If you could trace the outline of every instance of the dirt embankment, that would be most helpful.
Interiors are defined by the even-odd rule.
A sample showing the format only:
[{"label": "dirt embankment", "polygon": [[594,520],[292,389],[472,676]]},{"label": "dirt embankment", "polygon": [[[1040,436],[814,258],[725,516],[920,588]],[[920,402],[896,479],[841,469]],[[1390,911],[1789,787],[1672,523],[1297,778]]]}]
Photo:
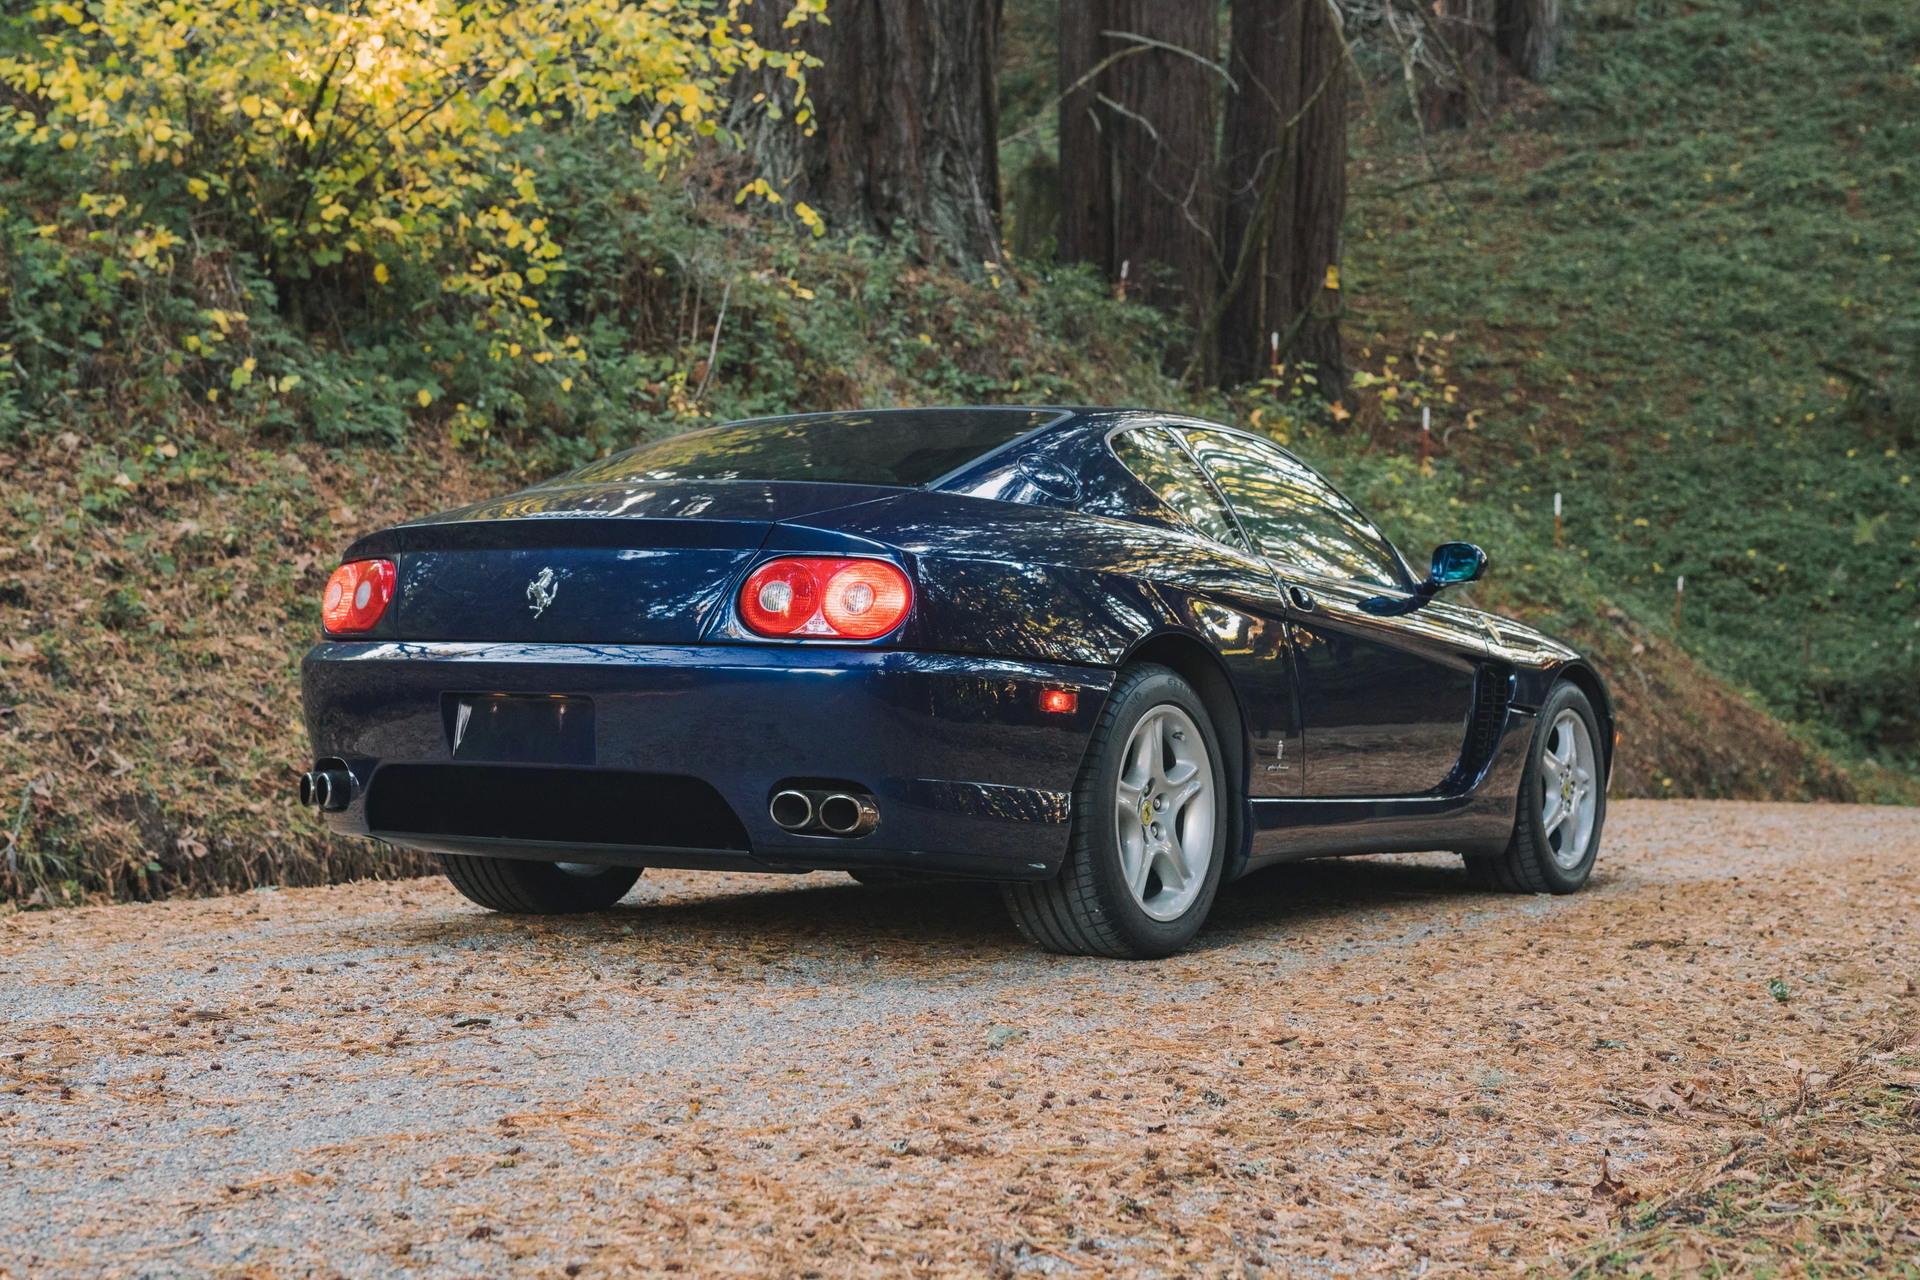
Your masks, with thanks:
[{"label": "dirt embankment", "polygon": [[626,905],[598,918],[533,923],[480,913],[435,881],[359,885],[8,917],[0,931],[0,1275],[526,1275],[1513,1274],[1531,1261],[1672,1273],[1713,1264],[1734,1275],[1812,1265],[1832,1274],[1887,1274],[1920,1248],[1920,1142],[1915,1129],[1920,813],[1894,808],[1620,802],[1593,889],[1570,899],[1476,895],[1451,859],[1395,858],[1277,868],[1234,886],[1193,952],[1160,965],[1044,957],[1017,941],[990,892],[947,885],[868,891],[831,875],[792,880],[671,873],[647,878]]},{"label": "dirt embankment", "polygon": [[1853,780],[1821,752],[1790,734],[1787,727],[1703,667],[1688,654],[1634,622],[1624,611],[1609,607],[1604,615],[1577,628],[1571,638],[1593,657],[1608,678],[1622,738],[1611,790],[1622,797],[1853,801],[1858,798]]},{"label": "dirt embankment", "polygon": [[365,531],[509,487],[507,478],[482,474],[455,449],[341,455],[310,446],[264,450],[241,438],[225,437],[200,454],[155,455],[150,471],[100,473],[111,461],[74,435],[0,457],[0,484],[25,497],[0,508],[0,811],[0,902],[59,904],[101,897],[140,898],[227,891],[263,884],[309,885],[380,874],[417,874],[427,866],[362,841],[334,841],[296,804],[293,790],[306,752],[298,699],[297,660],[317,634],[319,593],[345,545]]}]

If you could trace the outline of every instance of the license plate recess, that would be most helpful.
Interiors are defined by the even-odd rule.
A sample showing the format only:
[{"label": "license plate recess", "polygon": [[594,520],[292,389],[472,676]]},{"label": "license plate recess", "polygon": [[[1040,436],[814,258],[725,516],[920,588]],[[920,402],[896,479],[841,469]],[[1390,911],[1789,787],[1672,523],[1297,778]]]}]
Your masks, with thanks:
[{"label": "license plate recess", "polygon": [[591,765],[596,763],[592,700],[568,695],[482,694],[445,694],[442,708],[453,759],[462,762]]}]

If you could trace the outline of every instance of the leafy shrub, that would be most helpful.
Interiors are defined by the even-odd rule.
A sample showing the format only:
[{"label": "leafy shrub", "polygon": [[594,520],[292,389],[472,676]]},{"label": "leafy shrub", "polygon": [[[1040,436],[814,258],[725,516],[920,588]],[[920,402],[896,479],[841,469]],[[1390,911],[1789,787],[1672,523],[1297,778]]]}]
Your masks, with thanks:
[{"label": "leafy shrub", "polygon": [[[240,349],[235,333],[263,308],[276,309],[307,333],[339,326],[344,314],[433,310],[435,292],[465,304],[439,310],[461,327],[460,345],[483,360],[547,366],[561,384],[582,354],[555,331],[545,306],[570,269],[558,228],[571,196],[547,153],[554,140],[583,134],[626,169],[660,173],[713,133],[729,79],[745,68],[775,67],[801,88],[805,56],[759,47],[744,24],[748,0],[341,0],[303,6],[256,0],[62,0],[0,21],[0,128],[6,168],[31,206],[6,221],[13,354],[36,356],[24,382],[80,393],[129,373],[185,378],[207,401],[245,393],[257,412],[308,377],[291,351],[277,368]],[[371,398],[355,394],[353,377],[308,389],[314,416],[344,433],[397,433],[393,391],[430,405],[438,391],[421,369],[375,380]],[[87,352],[111,349],[132,368],[85,371]],[[789,11],[789,26],[820,12],[825,0],[806,0]]]}]

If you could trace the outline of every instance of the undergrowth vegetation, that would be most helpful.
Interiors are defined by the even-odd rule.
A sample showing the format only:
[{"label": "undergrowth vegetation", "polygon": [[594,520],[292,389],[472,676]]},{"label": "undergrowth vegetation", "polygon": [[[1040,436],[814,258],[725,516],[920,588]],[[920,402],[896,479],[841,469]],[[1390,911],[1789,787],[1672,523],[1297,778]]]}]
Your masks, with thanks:
[{"label": "undergrowth vegetation", "polygon": [[[1609,596],[1644,618],[1671,621],[1678,578],[1686,576],[1680,640],[1688,651],[1841,754],[1912,772],[1920,753],[1920,217],[1920,10],[1899,0],[1840,0],[1812,7],[1755,0],[1600,0],[1573,8],[1573,40],[1556,83],[1461,138],[1421,138],[1383,109],[1361,147],[1348,245],[1352,331],[1403,358],[1423,330],[1453,330],[1458,404],[1437,412],[1435,430],[1474,481],[1469,493],[1541,528],[1551,521],[1552,494],[1564,493],[1566,537]],[[1372,436],[1410,448],[1412,423],[1372,420]]]},{"label": "undergrowth vegetation", "polygon": [[[1178,334],[1083,271],[1024,260],[1015,275],[968,275],[919,263],[902,246],[819,234],[812,212],[777,203],[721,136],[709,137],[729,68],[758,56],[733,4],[701,4],[702,30],[598,34],[612,69],[639,58],[644,77],[584,95],[482,41],[472,64],[497,68],[432,144],[352,127],[404,107],[323,95],[301,110],[310,129],[332,111],[338,144],[322,165],[282,89],[272,98],[239,30],[226,51],[153,15],[207,13],[221,31],[264,6],[209,0],[198,4],[45,6],[0,23],[0,898],[36,904],[415,871],[418,863],[326,837],[290,798],[303,755],[294,666],[317,629],[317,591],[340,548],[362,531],[543,476],[640,439],[719,419],[798,409],[971,401],[1144,404],[1192,410],[1271,432],[1324,466],[1414,554],[1451,536],[1483,541],[1498,566],[1480,599],[1577,637],[1606,662],[1625,711],[1620,793],[1799,797],[1902,796],[1915,741],[1915,378],[1912,176],[1916,20],[1885,0],[1845,0],[1839,25],[1762,4],[1598,4],[1584,15],[1554,94],[1457,139],[1424,138],[1402,126],[1376,86],[1355,174],[1347,292],[1357,386],[1338,407],[1293,397],[1278,381],[1225,396],[1181,390],[1161,364]],[[149,34],[140,48],[109,55],[85,18],[112,11]],[[161,72],[198,57],[233,73],[198,97]],[[443,194],[400,180],[418,209],[363,195],[433,163]],[[1807,738],[1846,756],[1873,752],[1885,767],[1835,772]],[[48,49],[76,52],[80,78],[47,85]],[[1435,412],[1433,463],[1417,461],[1420,405]],[[1672,634],[1670,582],[1688,574],[1685,624]],[[1567,493],[1566,545],[1556,549],[1549,503]],[[438,156],[477,140],[486,161]]]},{"label": "undergrowth vegetation", "polygon": [[[423,407],[464,391],[496,391],[495,402],[457,410],[479,431],[503,413],[565,425],[591,419],[594,396],[571,397],[588,354],[560,316],[593,265],[570,258],[581,208],[573,184],[603,163],[623,179],[666,172],[711,135],[730,77],[764,66],[783,73],[793,94],[803,95],[805,57],[755,44],[743,0],[637,5],[620,0],[383,0],[305,7],[246,0],[92,0],[40,4],[0,25],[0,123],[11,195],[4,217],[13,395],[0,408],[23,427],[93,407],[115,392],[145,397],[167,419],[182,392],[214,404],[228,394],[246,420],[303,424],[319,437],[403,433],[397,403]],[[794,6],[787,26],[808,20],[823,0]],[[756,178],[736,198],[778,195]],[[334,350],[358,351],[360,360],[332,368]],[[799,204],[800,218],[818,230],[819,216]]]}]

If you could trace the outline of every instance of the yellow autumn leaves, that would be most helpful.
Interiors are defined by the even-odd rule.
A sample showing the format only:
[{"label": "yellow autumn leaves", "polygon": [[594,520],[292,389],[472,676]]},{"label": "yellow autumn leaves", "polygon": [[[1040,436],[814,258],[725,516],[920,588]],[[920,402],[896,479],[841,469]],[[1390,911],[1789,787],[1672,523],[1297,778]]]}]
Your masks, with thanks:
[{"label": "yellow autumn leaves", "polygon": [[[534,290],[566,270],[564,248],[555,238],[535,137],[543,128],[606,118],[654,167],[667,167],[715,130],[730,79],[743,70],[770,68],[804,91],[805,57],[755,42],[748,0],[341,0],[304,7],[269,0],[71,0],[33,7],[34,44],[0,59],[0,127],[20,141],[74,153],[89,169],[91,217],[114,224],[127,269],[166,272],[182,223],[145,199],[157,175],[173,172],[193,204],[223,215],[228,234],[252,241],[295,274],[361,258],[381,285],[401,262],[431,263],[448,291],[480,297],[516,330],[540,327]],[[798,0],[788,25],[820,15],[826,0]]]}]

